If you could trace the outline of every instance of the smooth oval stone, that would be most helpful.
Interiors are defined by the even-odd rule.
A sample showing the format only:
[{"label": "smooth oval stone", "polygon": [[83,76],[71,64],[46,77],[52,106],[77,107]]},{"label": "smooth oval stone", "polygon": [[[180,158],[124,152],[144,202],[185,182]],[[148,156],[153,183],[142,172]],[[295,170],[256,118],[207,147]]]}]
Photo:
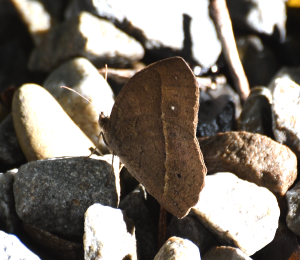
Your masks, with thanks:
[{"label": "smooth oval stone", "polygon": [[238,120],[238,131],[245,131],[253,133],[257,133],[268,136],[272,138],[273,137],[272,124],[272,111],[271,113],[272,96],[271,92],[268,88],[260,86],[262,87],[256,87],[252,88],[250,94],[245,103],[241,114]]},{"label": "smooth oval stone", "polygon": [[276,198],[267,188],[259,187],[253,183],[239,179],[236,175],[228,172],[221,172],[216,174],[206,176],[206,184],[201,193],[200,199],[196,206],[192,208],[192,213],[196,215],[201,222],[223,243],[226,242],[239,248],[248,255],[252,255],[257,251],[264,247],[272,241],[278,226],[280,212]]},{"label": "smooth oval stone", "polygon": [[279,197],[284,196],[289,187],[293,184],[297,176],[297,159],[294,153],[286,146],[282,145],[263,135],[244,132],[228,132],[226,133],[220,133],[212,137],[204,138],[200,138],[199,142],[204,158],[205,164],[210,174],[222,171],[228,171],[234,173],[240,178],[254,183],[260,186],[267,188]]},{"label": "smooth oval stone", "polygon": [[174,259],[179,260],[183,260],[187,259],[192,260],[199,260],[201,259],[199,250],[197,246],[192,242],[190,240],[177,237],[170,237],[165,243],[159,251],[155,257],[154,260],[172,260]]},{"label": "smooth oval stone", "polygon": [[300,86],[293,81],[287,78],[280,78],[275,81],[275,87],[273,91],[273,105],[272,109],[273,117],[273,130],[275,138],[278,142],[286,145],[292,149],[299,158],[300,154]]},{"label": "smooth oval stone", "polygon": [[[54,97],[70,117],[93,142],[100,150],[103,154],[109,152],[102,139],[98,146],[98,136],[101,131],[98,122],[100,110],[106,115],[110,115],[112,107],[114,104],[114,95],[110,87],[94,66],[85,58],[75,58],[63,64],[51,73],[45,81],[43,85]],[[62,86],[66,86],[73,89],[88,99],[92,103],[89,103],[79,95],[68,90],[60,88]]]},{"label": "smooth oval stone", "polygon": [[22,149],[28,161],[38,160],[47,158],[65,156],[88,156],[90,153],[89,148],[95,146],[90,140],[68,116],[50,93],[40,86],[33,84],[25,84],[15,92],[13,100],[12,113],[15,129]]},{"label": "smooth oval stone", "polygon": [[[96,203],[88,208],[84,216],[85,217],[84,228],[85,232],[83,237],[84,249],[84,256],[86,260],[103,259],[126,259],[137,260],[135,229],[133,221],[127,217],[124,211]],[[100,258],[96,256],[102,256]]]},{"label": "smooth oval stone", "polygon": [[29,59],[28,68],[33,71],[50,71],[62,62],[75,57],[85,57],[91,61],[95,66],[100,67],[106,64],[110,66],[124,66],[141,59],[144,55],[144,50],[139,42],[134,39],[115,27],[112,23],[94,16],[87,12],[82,12],[77,16],[75,16],[61,24],[52,28],[45,37],[43,42],[33,50]]}]

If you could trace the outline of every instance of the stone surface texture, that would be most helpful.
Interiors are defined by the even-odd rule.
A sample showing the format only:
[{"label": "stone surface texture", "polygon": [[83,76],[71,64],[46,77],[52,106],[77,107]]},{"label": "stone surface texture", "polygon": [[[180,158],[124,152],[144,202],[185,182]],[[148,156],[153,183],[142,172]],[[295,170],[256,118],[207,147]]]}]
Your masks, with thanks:
[{"label": "stone surface texture", "polygon": [[297,176],[297,159],[294,153],[286,146],[282,145],[263,135],[244,132],[228,132],[226,133],[220,133],[212,137],[199,139],[199,143],[203,154],[205,163],[209,173],[213,174],[220,171],[226,171],[234,173],[240,178],[267,188],[277,196],[284,196],[289,187],[293,184]]},{"label": "stone surface texture", "polygon": [[80,237],[83,235],[84,224],[84,213],[91,204],[100,203],[114,207],[118,207],[119,197],[119,171],[117,157],[114,161],[114,173],[110,178],[111,170],[111,156],[107,155],[98,159],[87,158],[83,157],[73,158],[59,158],[30,162],[20,167],[18,172],[15,177],[14,188],[14,192],[17,214],[23,221],[41,229],[59,234]]},{"label": "stone surface texture", "polygon": [[[93,65],[86,58],[76,58],[62,64],[48,76],[43,85],[53,96],[63,108],[70,117],[91,140],[97,145],[99,133],[101,132],[98,122],[100,112],[103,112],[106,116],[110,115],[112,107],[114,103],[114,95],[112,90],[108,84]],[[87,99],[92,103],[89,103],[79,95],[68,90],[60,88],[62,86],[66,86],[76,91]],[[108,150],[102,140],[98,148],[104,153],[108,153]]]},{"label": "stone surface texture", "polygon": [[10,234],[6,234],[6,233],[0,230],[0,259],[7,260],[5,259],[16,260],[39,260],[40,258],[33,253],[26,247],[24,246],[16,236]]},{"label": "stone surface texture", "polygon": [[220,239],[220,241],[224,241],[239,248],[248,255],[252,255],[257,251],[264,247],[272,241],[278,226],[280,212],[276,198],[267,188],[259,187],[255,184],[240,179],[232,173],[226,173],[223,172],[206,176],[206,184],[200,195],[200,199],[197,205],[191,209],[192,211],[206,227]]},{"label": "stone surface texture", "polygon": [[154,260],[174,260],[172,259],[181,260],[187,259],[192,260],[199,260],[201,259],[199,250],[197,246],[192,242],[190,240],[177,237],[170,237],[161,248],[155,257]]},{"label": "stone surface texture", "polygon": [[28,161],[38,160],[47,158],[65,156],[87,156],[91,153],[89,149],[95,145],[91,141],[70,118],[48,91],[38,85],[32,84],[25,84],[15,92],[13,100],[12,113],[16,133],[22,149]]},{"label": "stone surface texture", "polygon": [[106,64],[110,66],[124,66],[141,59],[144,55],[144,51],[141,45],[134,38],[130,37],[117,28],[110,22],[99,18],[87,12],[82,12],[77,16],[75,16],[61,24],[52,28],[44,38],[44,40],[32,53],[28,64],[28,68],[33,71],[50,71],[62,62],[74,57],[84,57],[91,61],[95,66],[100,67]]},{"label": "stone surface texture", "polygon": [[272,108],[273,124],[273,130],[275,138],[278,142],[286,145],[294,151],[299,158],[300,154],[300,120],[299,116],[300,106],[300,86],[294,82],[286,78],[278,78],[275,82],[275,87],[273,91],[273,104]]},{"label": "stone surface texture", "polygon": [[220,260],[218,259],[227,260],[249,260],[253,259],[251,258],[239,249],[237,248],[226,246],[218,246],[210,249],[202,258],[202,260]]},{"label": "stone surface texture", "polygon": [[167,233],[167,239],[174,236],[189,240],[193,242],[199,249],[202,255],[206,253],[212,246],[218,245],[218,243],[213,236],[207,229],[199,220],[189,215],[182,219],[179,219],[173,216],[168,226]]},{"label": "stone surface texture", "polygon": [[84,254],[85,260],[100,259],[115,259],[117,260],[128,259],[137,260],[135,229],[133,221],[127,218],[126,214],[119,209],[116,209],[106,206],[97,203],[89,207],[85,214],[85,220],[84,229],[85,231],[83,239],[84,245]]},{"label": "stone surface texture", "polygon": [[286,197],[288,208],[288,213],[286,217],[286,222],[289,229],[293,231],[297,236],[300,236],[300,182],[298,182],[295,186],[286,193]]}]

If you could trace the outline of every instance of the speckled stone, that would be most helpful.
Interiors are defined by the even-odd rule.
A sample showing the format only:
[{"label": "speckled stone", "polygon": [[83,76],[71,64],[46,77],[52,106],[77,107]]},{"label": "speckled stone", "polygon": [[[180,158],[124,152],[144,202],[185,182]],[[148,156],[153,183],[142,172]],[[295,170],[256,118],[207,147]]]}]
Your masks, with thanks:
[{"label": "speckled stone", "polygon": [[[98,71],[86,58],[76,58],[66,62],[60,66],[49,75],[43,84],[43,87],[47,89],[63,108],[70,117],[90,139],[96,146],[98,141],[98,136],[101,131],[98,123],[100,111],[102,111],[106,116],[110,115],[112,107],[114,104],[114,95],[112,90],[108,84],[98,72]],[[65,89],[62,89],[61,86],[66,86],[76,91],[89,100],[92,104],[88,103],[85,99],[73,92]],[[97,147],[98,147],[102,153],[108,153],[108,150],[102,140]]]},{"label": "speckled stone", "polygon": [[157,215],[157,219],[155,219],[155,210],[152,206],[150,201],[151,199],[142,185],[139,185],[136,189],[126,196],[120,203],[119,208],[126,212],[126,215],[134,222],[136,230],[137,255],[138,259],[149,260],[153,260],[157,252],[158,236],[158,228],[157,224],[158,214]]},{"label": "speckled stone", "polygon": [[107,155],[98,159],[82,157],[68,158],[57,158],[30,162],[20,167],[18,172],[15,177],[14,188],[14,192],[17,214],[23,221],[41,229],[59,234],[77,237],[81,237],[83,234],[84,213],[91,204],[100,203],[114,207],[118,207],[119,197],[119,163],[116,156],[114,160],[114,173],[110,178],[111,170],[111,155]]},{"label": "speckled stone", "polygon": [[190,240],[198,247],[202,255],[206,253],[208,249],[214,246],[218,245],[218,243],[213,236],[201,222],[197,219],[189,215],[181,219],[176,218],[178,217],[173,216],[168,226],[167,233],[167,238],[174,236]]},{"label": "speckled stone", "polygon": [[288,213],[286,217],[286,222],[289,229],[293,231],[297,236],[300,236],[300,182],[298,182],[295,186],[286,193],[286,197],[288,208]]},{"label": "speckled stone", "polygon": [[95,146],[92,142],[69,117],[62,108],[47,90],[35,84],[25,84],[15,92],[12,107],[12,114],[16,133],[22,149],[28,161],[38,160],[48,158],[66,156],[87,156],[91,153],[90,148]]},{"label": "speckled stone", "polygon": [[27,223],[23,222],[24,229],[30,237],[34,240],[36,244],[43,248],[48,255],[54,256],[58,259],[65,260],[83,260],[83,243],[80,243],[67,240],[51,233],[33,226]]},{"label": "speckled stone", "polygon": [[272,241],[278,226],[280,212],[276,198],[267,188],[259,187],[255,184],[240,179],[232,173],[226,173],[223,172],[206,176],[206,182],[205,186],[201,192],[199,201],[192,209],[192,213],[196,215],[201,222],[224,244],[224,242],[230,245],[236,246],[248,255],[252,255],[257,251],[264,247]]},{"label": "speckled stone", "polygon": [[133,62],[140,60],[144,55],[144,51],[140,43],[117,28],[109,21],[99,18],[87,12],[82,12],[77,16],[75,16],[61,24],[52,28],[45,37],[43,42],[33,50],[29,59],[28,68],[33,71],[50,71],[62,62],[75,57],[84,57],[91,61],[95,66],[100,67],[106,64],[109,66],[125,66]]},{"label": "speckled stone", "polygon": [[299,158],[300,154],[300,120],[299,116],[300,108],[300,86],[294,82],[286,78],[278,78],[275,82],[275,87],[273,91],[273,104],[272,108],[273,118],[273,130],[275,138],[278,142],[286,145],[294,151]]},{"label": "speckled stone", "polygon": [[283,196],[296,179],[297,175],[297,159],[294,153],[286,146],[282,145],[263,135],[244,132],[229,132],[225,133],[220,133],[212,137],[199,139],[199,143],[203,154],[205,163],[209,173],[211,174],[222,171],[226,171],[234,173],[240,178],[254,183],[260,186],[267,188],[277,196]]},{"label": "speckled stone", "polygon": [[190,240],[176,237],[170,237],[165,243],[159,251],[155,257],[154,260],[172,260],[174,259],[179,260],[183,260],[187,259],[192,260],[199,260],[201,259],[199,250],[197,246],[192,242]]},{"label": "speckled stone", "polygon": [[12,166],[19,167],[20,165],[21,164],[26,162],[26,159],[22,150],[19,143],[15,130],[12,116],[8,115],[0,124],[0,162],[4,163],[4,164]]},{"label": "speckled stone", "polygon": [[210,249],[202,258],[202,260],[220,260],[218,259],[227,260],[249,260],[253,259],[251,258],[243,252],[240,249],[228,246],[218,246]]},{"label": "speckled stone", "polygon": [[0,258],[4,260],[8,259],[15,260],[40,260],[40,258],[29,250],[16,236],[10,234],[6,234],[6,233],[0,230]]},{"label": "speckled stone", "polygon": [[84,229],[85,231],[83,239],[84,247],[84,259],[87,260],[101,259],[105,260],[114,259],[119,260],[126,259],[137,260],[136,244],[134,223],[126,215],[122,210],[109,207],[97,203],[89,207],[85,214],[85,218]]}]

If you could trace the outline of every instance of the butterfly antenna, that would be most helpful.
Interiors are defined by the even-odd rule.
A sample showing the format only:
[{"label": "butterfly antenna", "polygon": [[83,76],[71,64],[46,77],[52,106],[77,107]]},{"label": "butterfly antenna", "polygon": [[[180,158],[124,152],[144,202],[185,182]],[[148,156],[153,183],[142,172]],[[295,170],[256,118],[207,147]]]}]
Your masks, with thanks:
[{"label": "butterfly antenna", "polygon": [[102,111],[94,105],[91,101],[76,91],[70,88],[65,86],[62,86],[60,87],[71,91],[77,94],[87,101],[89,103],[95,107],[100,113]]}]

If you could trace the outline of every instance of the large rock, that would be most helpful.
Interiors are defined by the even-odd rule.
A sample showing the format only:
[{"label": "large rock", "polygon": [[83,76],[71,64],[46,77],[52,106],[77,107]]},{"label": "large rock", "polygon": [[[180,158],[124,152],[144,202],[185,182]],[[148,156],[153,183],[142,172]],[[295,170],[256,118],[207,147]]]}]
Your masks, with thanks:
[{"label": "large rock", "polygon": [[58,234],[79,238],[83,235],[84,223],[84,213],[91,204],[100,203],[114,207],[118,206],[120,193],[118,160],[115,158],[113,167],[114,171],[111,176],[112,167],[110,154],[96,159],[82,157],[72,158],[61,158],[42,160],[30,162],[20,167],[18,172],[15,177],[14,188],[14,194],[17,213],[21,220],[41,229]]},{"label": "large rock", "polygon": [[134,39],[130,37],[118,29],[111,23],[86,12],[82,12],[77,16],[75,16],[61,24],[52,28],[44,38],[43,42],[37,47],[33,51],[29,60],[28,68],[33,71],[50,71],[62,62],[75,57],[84,57],[91,61],[95,66],[100,67],[106,64],[110,66],[124,66],[141,59],[144,55],[144,51],[141,45]]},{"label": "large rock", "polygon": [[295,186],[286,193],[286,197],[288,208],[288,213],[286,217],[286,222],[289,229],[293,231],[297,236],[300,236],[300,182],[298,182]]},{"label": "large rock", "polygon": [[192,213],[196,215],[202,223],[224,243],[224,241],[239,248],[248,255],[252,255],[272,241],[278,226],[280,212],[276,198],[267,188],[259,187],[255,184],[240,179],[232,173],[219,173],[206,176],[206,184],[200,195],[200,199],[196,206],[192,208]]},{"label": "large rock", "polygon": [[16,133],[22,149],[28,161],[36,160],[54,157],[67,156],[87,156],[91,153],[89,149],[94,147],[94,145],[91,141],[68,116],[50,93],[40,86],[33,84],[25,84],[15,92],[13,100],[12,114]]},{"label": "large rock", "polygon": [[85,231],[83,239],[84,245],[84,256],[86,260],[101,259],[109,259],[120,260],[127,259],[136,260],[137,258],[135,234],[135,229],[133,221],[127,218],[126,214],[119,209],[115,209],[110,207],[99,204],[95,204],[88,208],[85,214],[85,220],[84,229]]},{"label": "large rock", "polygon": [[220,260],[218,259],[227,260],[250,260],[252,259],[239,249],[237,248],[226,246],[218,246],[211,248],[202,258],[202,260]]}]

